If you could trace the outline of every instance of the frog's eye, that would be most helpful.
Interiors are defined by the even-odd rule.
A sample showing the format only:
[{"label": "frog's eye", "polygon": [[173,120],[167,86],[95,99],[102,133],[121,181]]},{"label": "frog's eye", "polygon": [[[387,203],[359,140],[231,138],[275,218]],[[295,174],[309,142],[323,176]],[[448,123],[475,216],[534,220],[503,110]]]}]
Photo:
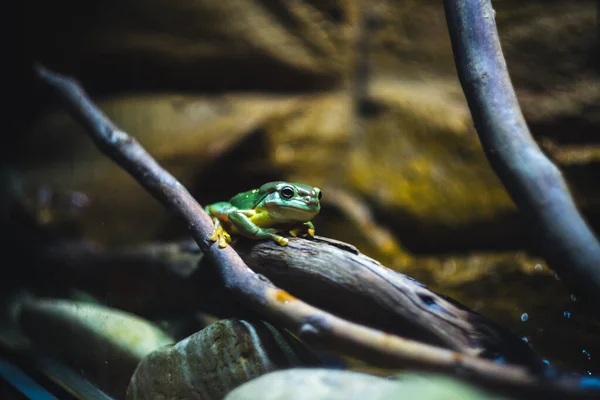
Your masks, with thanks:
[{"label": "frog's eye", "polygon": [[281,196],[285,199],[289,199],[293,197],[295,192],[293,188],[289,186],[286,186],[282,188],[280,192]]}]

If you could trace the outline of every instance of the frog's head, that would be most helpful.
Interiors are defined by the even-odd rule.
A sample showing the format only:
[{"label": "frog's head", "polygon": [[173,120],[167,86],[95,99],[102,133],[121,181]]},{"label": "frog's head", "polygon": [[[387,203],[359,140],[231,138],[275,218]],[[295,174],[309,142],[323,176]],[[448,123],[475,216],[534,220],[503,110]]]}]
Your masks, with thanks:
[{"label": "frog's head", "polygon": [[280,181],[266,183],[259,188],[259,193],[264,196],[257,206],[267,210],[269,214],[272,218],[282,222],[306,222],[310,220],[320,212],[320,200],[322,196],[322,192],[319,188],[299,183],[292,183]]}]

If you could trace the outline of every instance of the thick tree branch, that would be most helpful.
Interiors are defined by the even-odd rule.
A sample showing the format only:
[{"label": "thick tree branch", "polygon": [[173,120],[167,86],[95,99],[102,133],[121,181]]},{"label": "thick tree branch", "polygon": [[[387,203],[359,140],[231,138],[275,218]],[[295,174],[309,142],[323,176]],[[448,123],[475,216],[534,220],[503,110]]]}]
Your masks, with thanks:
[{"label": "thick tree branch", "polygon": [[528,221],[539,242],[543,255],[549,264],[572,290],[587,301],[596,312],[600,313],[600,245],[575,206],[566,183],[557,167],[545,156],[531,136],[519,106],[505,63],[495,23],[495,13],[489,0],[443,0],[458,74],[480,139],[489,161],[523,215]]},{"label": "thick tree branch", "polygon": [[[330,239],[317,237],[313,240],[292,237],[288,246],[282,247],[270,241],[258,241],[239,238],[234,245],[241,257],[252,270],[263,275],[275,284],[312,305],[352,321],[415,340],[486,358],[499,359],[537,369],[542,365],[529,346],[519,338],[463,306],[431,291],[412,278],[387,268],[376,261],[360,253],[351,245]],[[225,293],[214,290],[220,283],[201,262],[203,255],[192,240],[174,243],[154,243],[133,247],[104,249],[81,242],[51,246],[36,252],[44,255],[43,266],[49,261],[68,268],[63,274],[74,278],[83,275],[95,280],[115,280],[114,276],[129,272],[128,276],[139,276],[139,280],[153,280],[171,285],[172,299],[140,299],[146,306],[155,309],[185,298],[189,300],[195,292],[196,301],[188,302],[179,308],[197,307],[208,313],[220,312],[214,309],[216,302],[229,317],[231,307]],[[179,279],[172,285],[173,278],[193,277],[196,285],[189,285],[189,279]],[[167,309],[175,308],[170,304]]]},{"label": "thick tree branch", "polygon": [[[96,108],[76,81],[53,72],[41,66],[36,66],[36,72],[40,80],[60,97],[73,116],[86,127],[90,136],[101,150],[128,172],[153,196],[187,223],[191,235],[202,250],[206,258],[217,271],[227,289],[250,308],[292,332],[309,344],[339,351],[378,365],[407,366],[458,373],[462,372],[486,382],[492,382],[521,387],[531,387],[541,380],[522,367],[496,363],[476,357],[409,340],[350,322],[306,304],[288,293],[263,280],[246,265],[231,246],[222,249],[207,239],[213,228],[211,220],[189,192],[172,176],[158,165],[136,140],[114,126],[102,112]],[[545,384],[565,388],[564,382],[544,380]],[[574,390],[577,386],[571,382],[568,386]]]}]

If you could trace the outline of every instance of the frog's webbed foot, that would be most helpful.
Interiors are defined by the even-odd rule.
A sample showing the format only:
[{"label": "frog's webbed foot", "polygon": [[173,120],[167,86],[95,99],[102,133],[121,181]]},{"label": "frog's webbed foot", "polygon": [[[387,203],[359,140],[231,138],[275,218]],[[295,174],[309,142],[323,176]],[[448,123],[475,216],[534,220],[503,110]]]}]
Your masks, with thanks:
[{"label": "frog's webbed foot", "polygon": [[289,231],[290,235],[294,237],[300,236],[304,236],[308,235],[312,237],[314,237],[315,233],[315,229],[313,224],[310,221],[305,223],[298,227],[294,228],[293,229]]},{"label": "frog's webbed foot", "polygon": [[231,243],[231,237],[229,233],[225,230],[218,220],[213,223],[215,223],[215,228],[212,234],[208,239],[214,242],[218,242],[220,248],[224,248],[227,247],[227,242]]},{"label": "frog's webbed foot", "polygon": [[209,239],[215,242],[218,242],[220,248],[224,248],[227,247],[227,243],[231,243],[231,238],[229,234],[221,227],[217,229],[216,228],[213,234]]}]

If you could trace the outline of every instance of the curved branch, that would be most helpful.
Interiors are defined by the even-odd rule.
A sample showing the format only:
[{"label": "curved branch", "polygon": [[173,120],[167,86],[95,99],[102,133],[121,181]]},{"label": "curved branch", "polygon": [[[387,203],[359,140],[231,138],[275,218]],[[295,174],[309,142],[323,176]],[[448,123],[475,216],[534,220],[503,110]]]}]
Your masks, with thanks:
[{"label": "curved branch", "polygon": [[532,137],[521,112],[505,63],[495,23],[495,13],[489,0],[443,0],[457,71],[481,142],[491,165],[505,186],[508,192],[530,225],[541,248],[542,254],[550,266],[570,288],[587,301],[595,312],[599,314],[600,294],[600,244],[578,211],[560,171],[542,152]]},{"label": "curved branch", "polygon": [[[95,106],[75,80],[58,74],[38,65],[36,71],[38,78],[58,96],[76,119],[86,127],[90,136],[103,152],[127,171],[154,197],[186,222],[192,237],[202,250],[206,258],[217,271],[225,287],[247,306],[294,333],[308,344],[341,352],[378,365],[412,367],[458,373],[466,373],[482,381],[530,388],[539,384],[540,380],[565,390],[564,381],[548,381],[534,375],[524,367],[496,363],[476,357],[409,340],[350,322],[311,306],[286,292],[263,280],[246,265],[231,246],[222,249],[208,239],[213,227],[211,220],[200,205],[182,185],[156,162],[137,141],[119,129]],[[578,383],[569,382],[567,390],[579,390]]]}]

